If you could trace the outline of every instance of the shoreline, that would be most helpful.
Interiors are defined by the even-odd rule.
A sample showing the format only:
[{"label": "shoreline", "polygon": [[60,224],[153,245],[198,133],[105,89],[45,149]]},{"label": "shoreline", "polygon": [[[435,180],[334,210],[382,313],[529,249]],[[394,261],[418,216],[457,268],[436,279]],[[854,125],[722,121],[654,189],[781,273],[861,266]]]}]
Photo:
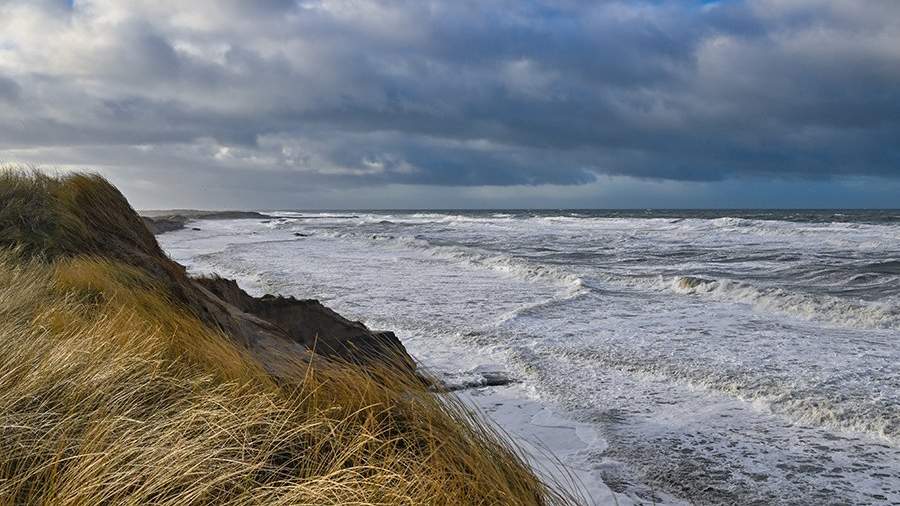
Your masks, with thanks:
[{"label": "shoreline", "polygon": [[[461,361],[448,357],[435,361],[422,361],[417,352],[417,344],[403,340],[401,333],[399,338],[410,353],[428,373],[444,383],[445,395],[456,396],[485,417],[525,451],[529,463],[537,474],[549,482],[561,484],[574,495],[589,498],[588,504],[613,504],[628,506],[649,502],[662,505],[677,505],[688,504],[668,494],[641,485],[639,496],[633,496],[634,490],[613,491],[606,483],[603,476],[608,469],[624,464],[612,462],[601,455],[607,444],[596,428],[589,424],[576,421],[562,408],[537,396],[529,387],[504,369],[462,347],[455,348]],[[227,276],[233,278],[252,295],[259,296],[266,292],[282,290],[258,282],[258,273],[222,272]],[[202,229],[203,217],[187,221]],[[203,275],[212,269],[203,268],[194,271],[194,275]],[[386,322],[376,322],[376,328],[391,328]],[[198,230],[182,230],[182,234],[190,234]],[[188,264],[189,272],[199,266]],[[166,236],[166,240],[173,240],[176,236]]]},{"label": "shoreline", "polygon": [[455,393],[500,427],[521,447],[527,451],[530,465],[537,473],[548,481],[564,484],[577,494],[588,499],[589,504],[627,506],[637,505],[649,500],[654,504],[672,506],[686,504],[664,494],[656,495],[651,499],[633,497],[623,491],[616,492],[606,482],[603,475],[607,467],[613,464],[601,455],[607,446],[603,438],[592,425],[574,421],[564,413],[559,412],[550,404],[534,398],[521,383],[502,386],[491,386],[465,389]]}]

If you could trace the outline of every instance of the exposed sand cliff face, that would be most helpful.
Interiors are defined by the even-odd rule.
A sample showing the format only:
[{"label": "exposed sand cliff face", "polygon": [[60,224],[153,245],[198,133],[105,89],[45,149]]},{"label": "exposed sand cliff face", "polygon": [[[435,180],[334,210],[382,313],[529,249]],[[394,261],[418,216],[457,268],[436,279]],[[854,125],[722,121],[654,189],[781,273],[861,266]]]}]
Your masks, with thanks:
[{"label": "exposed sand cliff face", "polygon": [[290,339],[321,356],[364,365],[371,362],[388,360],[411,370],[415,369],[415,364],[393,332],[385,331],[372,331],[360,322],[350,321],[314,299],[304,300],[269,295],[259,298],[250,296],[238,286],[235,281],[221,278],[199,278],[194,282],[215,296],[246,314],[272,324],[288,335]]}]

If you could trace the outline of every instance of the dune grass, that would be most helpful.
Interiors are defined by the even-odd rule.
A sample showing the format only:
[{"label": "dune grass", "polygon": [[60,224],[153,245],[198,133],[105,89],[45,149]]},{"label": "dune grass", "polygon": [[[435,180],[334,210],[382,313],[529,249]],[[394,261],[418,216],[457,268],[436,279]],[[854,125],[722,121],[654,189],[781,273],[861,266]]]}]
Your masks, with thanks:
[{"label": "dune grass", "polygon": [[8,167],[0,169],[0,244],[16,243],[25,252],[51,258],[66,254],[72,255],[87,254],[115,255],[127,250],[122,246],[133,246],[145,254],[154,255],[161,253],[156,241],[119,191],[100,176],[77,173],[56,177],[33,170],[25,170]]},{"label": "dune grass", "polygon": [[[123,240],[150,254],[156,246],[140,230],[126,235],[114,227],[136,226],[130,216],[115,216],[116,212],[132,212],[116,190],[99,178],[79,175],[60,179],[35,174],[5,173],[0,180],[0,505],[210,504],[493,504],[514,505],[573,504],[579,500],[538,479],[509,440],[451,396],[431,394],[419,380],[393,370],[334,363],[312,369],[298,362],[294,377],[271,379],[251,357],[225,335],[201,322],[152,272],[104,250]],[[100,203],[105,209],[80,209]]]}]

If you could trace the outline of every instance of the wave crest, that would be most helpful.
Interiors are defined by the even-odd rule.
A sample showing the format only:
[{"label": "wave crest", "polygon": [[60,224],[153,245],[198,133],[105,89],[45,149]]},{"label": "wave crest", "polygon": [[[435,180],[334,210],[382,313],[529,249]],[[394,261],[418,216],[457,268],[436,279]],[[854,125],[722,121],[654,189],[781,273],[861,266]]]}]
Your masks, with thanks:
[{"label": "wave crest", "polygon": [[838,297],[795,292],[776,287],[759,287],[743,282],[726,279],[712,279],[694,276],[677,276],[662,285],[677,293],[687,295],[702,295],[719,301],[743,303],[748,304],[759,310],[783,313],[811,320],[819,320],[843,326],[876,329],[900,329],[900,308],[889,304],[850,300]]}]

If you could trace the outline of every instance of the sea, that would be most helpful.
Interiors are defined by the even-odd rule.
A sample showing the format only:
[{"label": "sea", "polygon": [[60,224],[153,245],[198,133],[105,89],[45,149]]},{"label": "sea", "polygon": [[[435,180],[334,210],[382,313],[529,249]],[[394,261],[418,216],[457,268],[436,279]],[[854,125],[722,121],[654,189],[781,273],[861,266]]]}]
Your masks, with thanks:
[{"label": "sea", "polygon": [[900,210],[515,210],[371,211],[276,211],[270,219],[198,221],[183,230],[158,236],[167,253],[197,274],[215,273],[234,278],[252,294],[274,293],[318,299],[343,314],[377,329],[394,330],[419,363],[450,385],[477,389],[487,376],[508,375],[529,400],[556,412],[555,423],[593,429],[592,441],[561,461],[587,469],[623,502],[713,504],[900,504]]}]

